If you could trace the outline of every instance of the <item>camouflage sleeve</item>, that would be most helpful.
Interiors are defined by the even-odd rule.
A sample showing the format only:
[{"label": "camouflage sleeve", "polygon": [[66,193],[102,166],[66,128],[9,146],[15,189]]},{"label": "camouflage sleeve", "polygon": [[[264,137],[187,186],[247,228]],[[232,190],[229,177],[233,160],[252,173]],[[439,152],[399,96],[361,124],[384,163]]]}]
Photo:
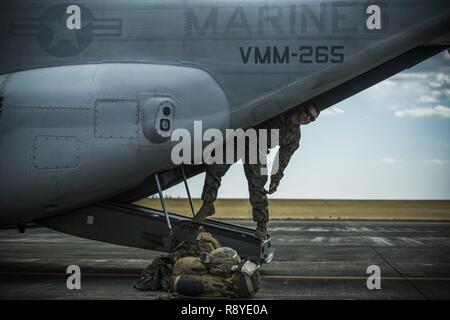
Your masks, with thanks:
[{"label": "camouflage sleeve", "polygon": [[279,163],[277,174],[276,172],[273,177],[279,181],[284,177],[284,171],[288,165],[288,164],[294,152],[299,148],[300,132],[299,126],[297,131],[292,132],[284,137],[280,137],[280,147],[279,151],[277,155]]}]

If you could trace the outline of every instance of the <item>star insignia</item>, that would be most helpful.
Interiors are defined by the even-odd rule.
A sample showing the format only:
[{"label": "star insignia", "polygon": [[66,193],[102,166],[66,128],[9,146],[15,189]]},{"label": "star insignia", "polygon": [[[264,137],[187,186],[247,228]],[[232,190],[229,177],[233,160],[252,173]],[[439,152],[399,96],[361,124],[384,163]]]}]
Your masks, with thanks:
[{"label": "star insignia", "polygon": [[77,32],[82,30],[85,26],[90,23],[82,22],[81,25],[81,29],[77,30],[77,29],[70,30],[67,28],[66,21],[67,17],[63,15],[60,21],[56,20],[50,21],[44,23],[47,27],[51,29],[53,33],[50,43],[48,47],[51,48],[59,44],[60,42],[64,41],[68,43],[75,48],[79,49],[79,45],[77,36]]}]

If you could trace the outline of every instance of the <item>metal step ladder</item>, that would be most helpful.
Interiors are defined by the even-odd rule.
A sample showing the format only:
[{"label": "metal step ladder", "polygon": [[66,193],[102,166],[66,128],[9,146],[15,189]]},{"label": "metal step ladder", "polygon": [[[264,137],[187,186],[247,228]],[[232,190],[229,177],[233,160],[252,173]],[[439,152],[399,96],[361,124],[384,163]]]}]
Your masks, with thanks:
[{"label": "metal step ladder", "polygon": [[[210,219],[203,223],[194,222],[192,218],[168,212],[164,197],[160,186],[159,175],[154,175],[157,184],[162,210],[146,208],[132,204],[113,201],[105,201],[74,211],[65,214],[40,221],[40,223],[52,229],[77,236],[105,242],[165,252],[170,252],[182,241],[195,241],[200,226],[219,240],[222,245],[235,249],[242,258],[251,258],[257,260],[261,263],[271,263],[274,253],[270,237],[265,240],[261,240],[254,236],[254,229],[238,225]],[[182,167],[183,173],[183,178],[191,210],[194,216],[195,212],[187,180]]]}]

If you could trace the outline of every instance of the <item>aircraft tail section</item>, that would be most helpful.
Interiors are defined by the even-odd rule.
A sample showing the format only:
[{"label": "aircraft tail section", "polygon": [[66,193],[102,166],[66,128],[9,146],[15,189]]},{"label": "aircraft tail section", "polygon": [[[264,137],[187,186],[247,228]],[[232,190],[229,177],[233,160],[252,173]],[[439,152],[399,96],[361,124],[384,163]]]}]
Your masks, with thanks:
[{"label": "aircraft tail section", "polygon": [[[330,105],[319,105],[315,98],[326,94],[339,86],[376,69],[422,46],[427,46],[434,40],[446,35],[450,29],[450,11],[447,11],[421,24],[412,27],[406,31],[392,36],[357,55],[351,57],[343,63],[336,65],[293,82],[275,91],[261,97],[240,108],[234,110],[232,116],[232,127],[246,127],[249,123],[255,125],[293,108],[311,102],[322,110]],[[437,46],[440,51],[448,47],[445,43]],[[413,65],[425,59],[421,58],[408,64]],[[403,70],[401,68],[391,75]],[[383,78],[372,84],[378,83]],[[339,102],[335,100],[333,104]]]}]

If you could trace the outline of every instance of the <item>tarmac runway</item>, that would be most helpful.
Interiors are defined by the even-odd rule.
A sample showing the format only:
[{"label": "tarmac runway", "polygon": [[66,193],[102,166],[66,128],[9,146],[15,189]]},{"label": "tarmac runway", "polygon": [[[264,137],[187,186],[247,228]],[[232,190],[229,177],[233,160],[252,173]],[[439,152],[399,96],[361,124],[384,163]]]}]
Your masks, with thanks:
[{"label": "tarmac runway", "polygon": [[[262,288],[256,298],[263,299],[450,299],[450,222],[392,222],[318,221],[278,220],[270,223],[269,227],[276,252],[272,263],[262,267]],[[160,253],[108,244],[70,236],[43,228],[27,229],[26,234],[20,234],[15,230],[0,230],[0,299],[155,299],[168,297],[164,292],[137,292],[132,286],[142,270],[156,256]],[[66,286],[66,268],[74,264],[81,268],[81,290],[68,290]],[[378,265],[381,271],[381,289],[368,290],[366,283],[368,276],[367,267],[371,265]],[[247,221],[236,221],[244,225],[254,225]]]}]

